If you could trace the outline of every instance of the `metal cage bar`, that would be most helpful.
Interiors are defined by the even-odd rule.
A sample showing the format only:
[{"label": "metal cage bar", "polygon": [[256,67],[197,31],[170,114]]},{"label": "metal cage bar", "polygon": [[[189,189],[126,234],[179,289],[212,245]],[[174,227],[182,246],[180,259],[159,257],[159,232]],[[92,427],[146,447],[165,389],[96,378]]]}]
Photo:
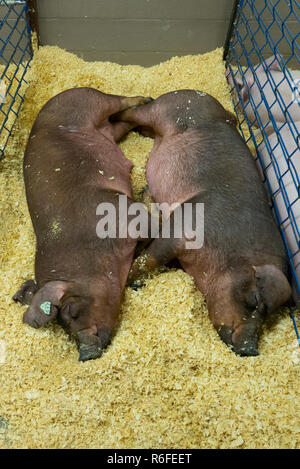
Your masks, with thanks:
[{"label": "metal cage bar", "polygon": [[34,24],[32,12],[34,9],[35,2],[22,0],[0,0],[0,159],[3,157],[6,145],[11,134],[14,123],[23,101],[27,83],[25,77],[31,61],[33,54],[31,39],[31,23]]}]

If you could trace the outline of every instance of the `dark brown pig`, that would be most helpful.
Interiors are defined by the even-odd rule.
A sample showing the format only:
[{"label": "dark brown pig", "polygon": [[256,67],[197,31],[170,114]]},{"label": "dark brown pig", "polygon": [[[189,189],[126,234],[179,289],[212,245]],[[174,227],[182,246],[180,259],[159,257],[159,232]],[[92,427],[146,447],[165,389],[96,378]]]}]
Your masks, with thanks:
[{"label": "dark brown pig", "polygon": [[30,134],[24,158],[24,173],[27,201],[36,237],[36,247],[35,268],[36,284],[32,281],[25,282],[13,299],[30,305],[24,315],[23,321],[36,328],[56,318],[76,340],[82,361],[99,357],[110,341],[117,322],[121,298],[132,261],[137,240],[129,238],[115,239],[108,238],[100,239],[96,233],[97,218],[96,209],[100,203],[110,203],[117,207],[120,193],[131,198],[130,174],[132,166],[116,144],[134,125],[126,123],[110,123],[109,116],[131,106],[148,102],[148,98],[107,95],[91,88],[75,88],[61,93],[50,100],[39,113]]},{"label": "dark brown pig", "polygon": [[235,127],[236,121],[234,116],[225,110],[216,99],[200,91],[182,90],[165,94],[149,104],[127,110],[117,116],[122,120],[142,127],[145,135],[155,134],[155,142],[147,163],[147,180],[150,192],[155,202],[181,205],[188,202],[195,206],[199,203],[204,204],[204,243],[202,248],[196,249],[187,248],[187,242],[191,239],[189,233],[177,238],[173,235],[168,239],[160,237],[155,239],[143,255],[134,262],[129,281],[140,278],[148,271],[177,257],[185,271],[194,277],[197,286],[205,295],[211,319],[222,340],[240,355],[257,355],[259,331],[266,315],[275,311],[288,300],[291,294],[291,289],[286,276],[288,267],[285,251],[279,232],[272,217],[266,195],[251,154]]}]

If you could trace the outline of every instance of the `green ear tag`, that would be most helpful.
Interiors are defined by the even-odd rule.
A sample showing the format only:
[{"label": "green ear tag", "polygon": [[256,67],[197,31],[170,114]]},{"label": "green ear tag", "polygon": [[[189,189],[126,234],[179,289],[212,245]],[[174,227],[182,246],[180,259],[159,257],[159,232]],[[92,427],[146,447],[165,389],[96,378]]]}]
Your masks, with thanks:
[{"label": "green ear tag", "polygon": [[46,315],[50,315],[51,311],[51,302],[47,301],[45,302],[40,305],[40,308]]}]

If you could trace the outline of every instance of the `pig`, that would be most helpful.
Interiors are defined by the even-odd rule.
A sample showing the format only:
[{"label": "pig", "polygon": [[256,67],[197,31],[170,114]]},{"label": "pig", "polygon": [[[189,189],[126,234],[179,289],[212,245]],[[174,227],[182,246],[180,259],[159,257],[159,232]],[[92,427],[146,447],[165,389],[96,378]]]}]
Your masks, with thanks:
[{"label": "pig", "polygon": [[229,84],[233,87],[237,86],[241,97],[243,101],[243,106],[249,120],[250,125],[254,124],[268,134],[274,132],[274,122],[281,124],[287,121],[300,121],[299,91],[300,75],[300,71],[290,69],[288,74],[286,69],[279,64],[283,61],[278,53],[277,57],[273,56],[268,58],[264,64],[259,64],[253,67],[256,77],[250,68],[242,76],[239,71],[231,73],[227,68],[226,75]]},{"label": "pig", "polygon": [[171,234],[169,238],[158,236],[134,262],[128,280],[134,282],[141,279],[157,267],[177,258],[184,270],[194,278],[196,285],[205,296],[211,320],[222,340],[237,354],[244,356],[254,356],[258,354],[258,342],[260,331],[266,315],[271,314],[288,301],[292,292],[288,279],[288,263],[283,243],[278,229],[272,216],[267,197],[251,154],[236,128],[236,118],[213,97],[198,90],[179,90],[162,95],[153,102],[126,110],[118,114],[119,120],[139,126],[143,134],[155,137],[153,148],[149,155],[146,171],[147,181],[151,195],[156,203],[166,203],[175,208],[170,217],[175,217],[176,210],[187,202],[193,205],[204,204],[204,243],[200,249],[189,248],[190,232],[178,238]]},{"label": "pig", "polygon": [[[268,142],[262,141],[259,145],[257,150],[260,158],[257,162],[262,175],[268,182],[270,190],[273,195],[274,203],[280,223],[281,230],[283,231],[285,239],[292,257],[292,261],[296,276],[293,280],[293,296],[298,307],[300,306],[300,240],[299,236],[300,222],[300,199],[299,195],[300,179],[300,153],[298,139],[300,132],[300,122],[296,122],[290,125],[286,122],[277,133],[275,132],[268,136]],[[263,175],[261,166],[265,170]],[[290,211],[286,208],[290,205]]]},{"label": "pig", "polygon": [[39,328],[55,318],[76,341],[78,348],[80,361],[98,358],[110,342],[116,327],[122,295],[138,239],[128,238],[99,238],[96,233],[97,218],[96,209],[101,202],[110,203],[117,207],[119,194],[126,195],[131,204],[131,191],[130,176],[132,164],[125,157],[116,143],[132,128],[132,124],[120,122],[111,123],[109,119],[112,114],[138,104],[147,103],[150,99],[142,97],[127,97],[105,94],[93,88],[75,88],[62,92],[48,101],[38,114],[31,131],[25,152],[23,168],[27,202],[36,237],[35,274],[36,282],[30,280],[24,283],[13,299],[29,306],[23,317],[24,322],[35,328]]}]

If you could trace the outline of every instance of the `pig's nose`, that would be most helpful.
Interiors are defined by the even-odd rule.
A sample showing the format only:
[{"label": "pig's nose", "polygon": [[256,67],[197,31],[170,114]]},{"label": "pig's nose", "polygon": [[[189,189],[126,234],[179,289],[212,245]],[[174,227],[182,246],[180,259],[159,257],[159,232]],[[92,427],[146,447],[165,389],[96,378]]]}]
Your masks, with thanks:
[{"label": "pig's nose", "polygon": [[79,361],[85,361],[98,358],[102,355],[102,351],[101,347],[95,344],[91,345],[89,344],[85,344],[81,343],[78,347],[79,353]]},{"label": "pig's nose", "polygon": [[79,361],[85,361],[99,358],[102,354],[104,349],[108,346],[111,341],[111,331],[107,328],[103,327],[98,330],[96,335],[88,333],[83,330],[78,333],[78,341]]},{"label": "pig's nose", "polygon": [[232,335],[233,331],[230,327],[223,325],[217,329],[217,331],[221,339],[226,345],[230,346],[234,345],[232,343]]},{"label": "pig's nose", "polygon": [[242,336],[233,337],[233,329],[227,326],[223,325],[218,329],[218,333],[223,342],[227,345],[230,346],[235,353],[241,356],[258,356],[258,336],[254,335],[250,338],[246,338]]},{"label": "pig's nose", "polygon": [[259,335],[258,333],[259,329],[257,324],[253,323],[249,323],[241,328],[237,328],[234,332],[232,337],[233,347],[234,352],[241,356],[258,356],[258,339]]},{"label": "pig's nose", "polygon": [[244,340],[240,343],[235,343],[233,344],[233,348],[234,352],[241,356],[257,356],[258,354],[258,342],[257,338],[253,338],[249,340]]}]

